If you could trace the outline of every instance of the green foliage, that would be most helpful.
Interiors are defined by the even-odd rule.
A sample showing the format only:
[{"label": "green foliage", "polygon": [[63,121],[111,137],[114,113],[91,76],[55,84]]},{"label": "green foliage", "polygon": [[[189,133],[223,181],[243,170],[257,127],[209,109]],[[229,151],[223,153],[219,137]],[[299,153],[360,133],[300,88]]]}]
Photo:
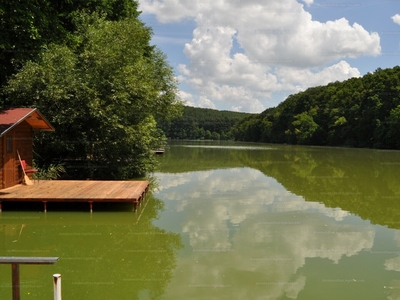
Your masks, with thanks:
[{"label": "green foliage", "polygon": [[361,78],[353,78],[343,82],[336,82],[323,86],[310,88],[303,92],[290,96],[275,108],[271,108],[256,116],[247,117],[238,124],[233,131],[235,139],[243,141],[282,143],[316,145],[343,146],[400,149],[400,132],[399,128],[400,122],[399,114],[400,96],[400,66],[384,70],[378,69],[373,73],[368,74]]},{"label": "green foliage", "polygon": [[37,107],[57,130],[53,134],[38,134],[35,144],[36,150],[44,159],[37,158],[39,165],[47,165],[55,159],[60,160],[67,159],[70,164],[68,172],[72,177],[123,179],[141,176],[153,170],[156,164],[153,149],[162,146],[163,139],[156,125],[155,119],[173,117],[179,113],[180,103],[176,97],[176,84],[172,69],[167,63],[164,56],[157,48],[149,46],[152,32],[137,19],[129,18],[118,21],[110,21],[98,14],[86,14],[74,15],[78,30],[74,35],[74,42],[64,45],[50,44],[40,55],[36,62],[29,61],[17,75],[13,76],[5,90],[6,100],[16,106]]},{"label": "green foliage", "polygon": [[[2,30],[0,37],[0,89],[5,85],[10,76],[16,73],[24,64],[27,61],[36,59],[46,45],[50,43],[61,43],[67,39],[72,38],[71,35],[76,28],[76,24],[73,19],[83,10],[89,13],[97,12],[103,14],[107,20],[111,20],[115,21],[127,18],[137,18],[139,14],[137,1],[129,0],[60,0],[56,1],[48,0],[31,0],[27,1],[0,1],[0,26]],[[2,99],[0,105],[12,105],[12,103],[1,103],[5,99]]]},{"label": "green foliage", "polygon": [[390,115],[388,119],[388,126],[387,138],[392,148],[395,148],[400,149],[400,105],[398,105],[398,106],[390,111]]},{"label": "green foliage", "polygon": [[198,108],[188,106],[184,106],[182,116],[167,121],[163,116],[158,122],[160,129],[164,132],[167,137],[174,139],[190,139],[194,140],[198,139],[227,140],[232,139],[232,135],[231,130],[233,125],[250,114],[228,111],[220,111],[212,109]]},{"label": "green foliage", "polygon": [[62,174],[66,172],[65,167],[61,164],[50,164],[46,169],[42,168],[38,170],[38,172],[33,174],[33,178],[39,180],[53,180],[61,178]]},{"label": "green foliage", "polygon": [[294,127],[294,134],[299,144],[306,144],[309,140],[310,142],[317,131],[319,127],[319,125],[314,121],[313,116],[306,112],[304,112],[295,116],[294,117],[295,120],[291,123]]}]

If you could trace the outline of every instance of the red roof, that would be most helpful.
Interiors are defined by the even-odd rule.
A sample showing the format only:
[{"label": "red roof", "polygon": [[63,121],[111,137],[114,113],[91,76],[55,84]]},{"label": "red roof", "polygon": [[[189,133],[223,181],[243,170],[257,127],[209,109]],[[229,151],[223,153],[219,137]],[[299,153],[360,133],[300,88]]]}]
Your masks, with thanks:
[{"label": "red roof", "polygon": [[7,132],[20,123],[25,120],[34,128],[41,130],[54,131],[54,127],[50,124],[36,108],[12,108],[10,109],[6,109],[0,110],[0,136]]}]

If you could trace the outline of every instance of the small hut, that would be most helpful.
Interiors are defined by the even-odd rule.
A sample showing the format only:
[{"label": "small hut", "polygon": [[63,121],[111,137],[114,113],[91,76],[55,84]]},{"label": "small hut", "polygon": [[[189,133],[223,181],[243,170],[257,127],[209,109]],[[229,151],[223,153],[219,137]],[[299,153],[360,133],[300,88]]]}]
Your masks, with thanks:
[{"label": "small hut", "polygon": [[38,110],[34,108],[13,108],[9,109],[0,109],[0,189],[7,188],[22,182],[23,175],[17,152],[18,151],[22,160],[25,160],[26,164],[26,169],[32,168],[33,151],[32,140],[35,133],[41,131],[54,131],[54,127],[50,124]]}]

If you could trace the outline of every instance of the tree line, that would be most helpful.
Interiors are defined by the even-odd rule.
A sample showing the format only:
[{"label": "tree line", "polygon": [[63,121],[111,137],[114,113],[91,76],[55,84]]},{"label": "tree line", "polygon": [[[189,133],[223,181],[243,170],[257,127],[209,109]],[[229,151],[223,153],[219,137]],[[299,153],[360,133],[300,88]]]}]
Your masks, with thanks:
[{"label": "tree line", "polygon": [[129,179],[145,175],[155,169],[157,162],[153,151],[165,142],[165,137],[156,124],[156,119],[173,117],[180,114],[182,105],[177,96],[177,85],[172,67],[168,65],[165,55],[156,47],[150,44],[153,31],[139,19],[138,2],[131,0],[34,0],[30,1],[2,1],[0,8],[2,31],[0,38],[0,107],[34,107],[39,109],[55,128],[55,133],[38,133],[34,139],[35,153],[34,160],[37,167],[43,169],[55,163],[65,163],[69,178]]},{"label": "tree line", "polygon": [[184,139],[199,140],[203,139],[212,140],[225,140],[234,139],[231,130],[234,124],[246,117],[250,116],[252,114],[247,113],[228,111],[219,111],[214,109],[198,108],[188,106],[184,106],[182,116],[169,120],[162,119],[158,121],[158,125],[168,138],[175,139]]},{"label": "tree line", "polygon": [[386,69],[378,69],[359,78],[352,78],[343,82],[334,82],[324,86],[310,88],[303,92],[290,96],[276,107],[267,109],[260,114],[250,116],[238,122],[231,130],[235,140],[243,141],[290,144],[358,147],[367,148],[400,149],[400,66]]}]

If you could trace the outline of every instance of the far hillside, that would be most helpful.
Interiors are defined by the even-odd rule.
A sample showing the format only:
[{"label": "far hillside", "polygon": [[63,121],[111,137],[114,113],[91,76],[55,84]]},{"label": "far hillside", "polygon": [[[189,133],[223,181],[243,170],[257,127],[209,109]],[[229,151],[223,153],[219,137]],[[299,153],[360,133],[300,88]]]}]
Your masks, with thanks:
[{"label": "far hillside", "polygon": [[360,78],[352,78],[343,82],[336,82],[323,86],[310,88],[303,92],[290,96],[275,108],[270,108],[257,115],[250,116],[240,121],[233,130],[235,140],[243,141],[311,145],[340,146],[389,149],[400,149],[400,66],[386,69],[379,69]]},{"label": "far hillside", "polygon": [[239,112],[227,111],[220,111],[212,109],[191,107],[189,106],[184,106],[183,112],[181,117],[171,120],[158,120],[158,126],[165,134],[167,138],[176,139],[206,139],[220,140],[234,139],[230,131],[234,124],[247,117],[252,116],[252,114]]}]

